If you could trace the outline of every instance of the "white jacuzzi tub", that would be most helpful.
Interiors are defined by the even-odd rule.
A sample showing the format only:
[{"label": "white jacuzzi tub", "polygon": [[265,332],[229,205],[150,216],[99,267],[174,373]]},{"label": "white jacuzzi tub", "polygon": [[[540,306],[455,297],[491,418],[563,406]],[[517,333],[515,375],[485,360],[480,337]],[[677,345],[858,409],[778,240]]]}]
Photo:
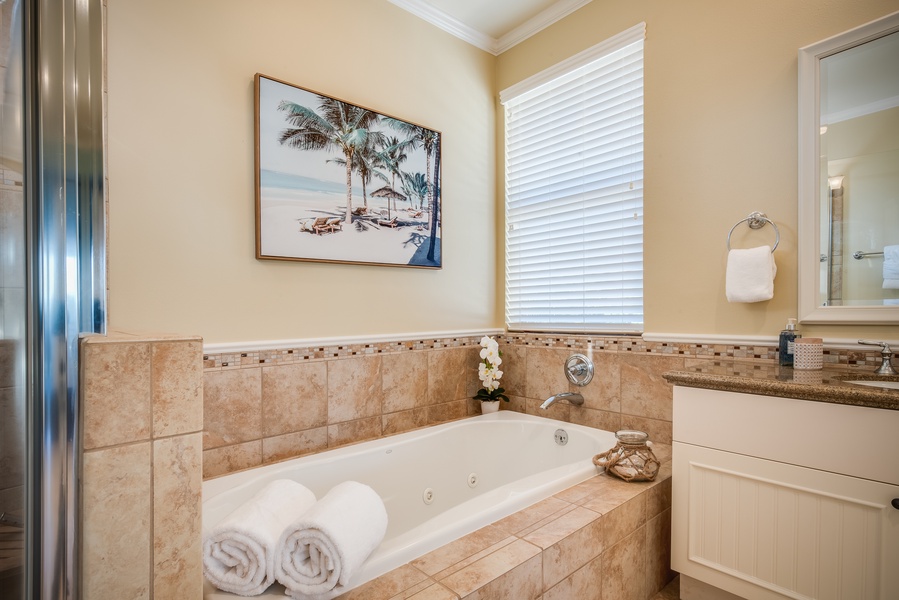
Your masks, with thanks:
[{"label": "white jacuzzi tub", "polygon": [[[616,445],[614,433],[510,411],[500,411],[277,463],[208,480],[203,485],[203,524],[204,532],[274,479],[292,479],[306,486],[321,499],[332,486],[351,479],[373,487],[385,503],[390,522],[384,540],[353,579],[353,588],[458,538],[588,478],[597,473],[591,457]],[[206,582],[206,600],[239,597],[219,591]],[[562,429],[568,437],[565,445],[556,444],[555,432]],[[276,584],[264,595],[283,596],[283,588]]]}]

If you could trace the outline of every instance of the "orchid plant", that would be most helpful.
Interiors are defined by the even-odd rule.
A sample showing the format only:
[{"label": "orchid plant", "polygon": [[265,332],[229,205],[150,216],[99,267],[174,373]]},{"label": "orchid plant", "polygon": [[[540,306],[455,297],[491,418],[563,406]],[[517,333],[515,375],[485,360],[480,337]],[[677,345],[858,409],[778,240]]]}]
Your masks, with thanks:
[{"label": "orchid plant", "polygon": [[505,389],[499,386],[503,373],[498,367],[502,364],[502,355],[497,342],[491,337],[485,336],[480,340],[481,351],[480,349],[479,378],[483,386],[473,398],[477,400],[494,402],[500,400],[510,401],[505,394]]}]

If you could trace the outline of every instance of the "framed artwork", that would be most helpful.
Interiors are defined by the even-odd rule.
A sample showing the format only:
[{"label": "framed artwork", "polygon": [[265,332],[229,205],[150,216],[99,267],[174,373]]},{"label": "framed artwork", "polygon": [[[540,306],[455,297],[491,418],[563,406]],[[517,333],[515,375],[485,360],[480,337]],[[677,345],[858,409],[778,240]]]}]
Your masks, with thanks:
[{"label": "framed artwork", "polygon": [[255,77],[256,147],[256,258],[263,259],[381,265],[441,269],[441,134],[437,131],[260,74]]}]

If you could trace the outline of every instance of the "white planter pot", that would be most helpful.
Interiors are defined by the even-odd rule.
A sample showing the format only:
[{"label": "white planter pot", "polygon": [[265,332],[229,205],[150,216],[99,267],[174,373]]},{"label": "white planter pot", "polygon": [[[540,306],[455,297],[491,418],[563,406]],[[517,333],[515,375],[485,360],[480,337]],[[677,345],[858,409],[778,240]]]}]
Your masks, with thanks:
[{"label": "white planter pot", "polygon": [[487,401],[481,400],[481,410],[482,414],[485,414],[497,412],[499,409],[500,401]]}]

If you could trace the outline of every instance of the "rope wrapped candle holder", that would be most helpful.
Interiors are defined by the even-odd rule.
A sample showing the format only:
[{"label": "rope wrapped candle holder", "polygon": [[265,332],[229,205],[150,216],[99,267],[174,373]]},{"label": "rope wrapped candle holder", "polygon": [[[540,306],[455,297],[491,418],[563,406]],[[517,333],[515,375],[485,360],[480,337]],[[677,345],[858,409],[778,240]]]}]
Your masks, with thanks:
[{"label": "rope wrapped candle holder", "polygon": [[651,481],[655,479],[660,467],[660,462],[654,454],[646,432],[632,430],[619,430],[615,435],[618,441],[614,447],[607,451],[594,456],[593,463],[598,467],[602,467],[609,473],[627,481]]}]

